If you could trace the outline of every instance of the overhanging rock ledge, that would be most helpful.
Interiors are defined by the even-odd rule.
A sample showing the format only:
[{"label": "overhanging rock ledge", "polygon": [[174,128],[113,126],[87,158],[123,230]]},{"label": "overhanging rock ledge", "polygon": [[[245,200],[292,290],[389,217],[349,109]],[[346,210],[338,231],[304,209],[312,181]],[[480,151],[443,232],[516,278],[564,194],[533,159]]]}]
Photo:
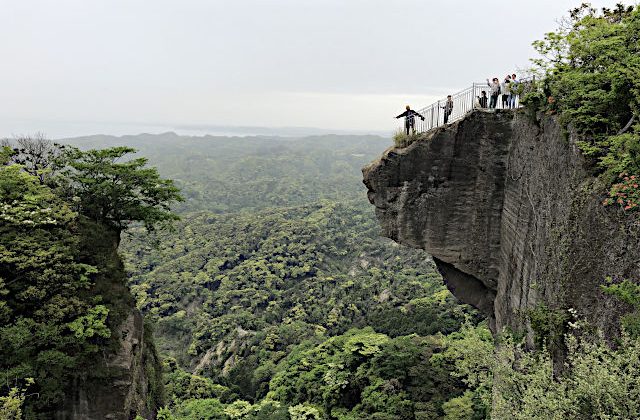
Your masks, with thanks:
[{"label": "overhanging rock ledge", "polygon": [[573,139],[558,124],[554,116],[541,116],[536,122],[522,111],[489,111],[477,110],[458,122],[422,135],[419,140],[404,148],[390,148],[376,161],[363,168],[364,182],[385,236],[407,246],[423,249],[433,257],[449,288],[459,299],[474,306],[487,316],[494,332],[507,328],[532,333],[527,321],[527,312],[541,304],[551,310],[575,309],[605,332],[616,331],[620,315],[629,309],[602,293],[600,286],[607,276],[640,280],[640,227],[637,219],[617,208],[601,206],[603,189],[592,175]]}]

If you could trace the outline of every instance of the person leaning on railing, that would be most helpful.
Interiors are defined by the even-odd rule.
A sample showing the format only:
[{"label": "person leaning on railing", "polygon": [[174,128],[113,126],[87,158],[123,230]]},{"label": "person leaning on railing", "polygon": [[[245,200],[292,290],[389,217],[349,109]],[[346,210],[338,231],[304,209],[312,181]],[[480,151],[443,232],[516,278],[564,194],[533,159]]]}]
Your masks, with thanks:
[{"label": "person leaning on railing", "polygon": [[406,111],[396,117],[396,119],[404,117],[405,119],[405,131],[408,136],[410,132],[415,133],[415,116],[419,117],[423,121],[425,120],[424,116],[415,111],[411,109],[409,105],[406,106]]}]

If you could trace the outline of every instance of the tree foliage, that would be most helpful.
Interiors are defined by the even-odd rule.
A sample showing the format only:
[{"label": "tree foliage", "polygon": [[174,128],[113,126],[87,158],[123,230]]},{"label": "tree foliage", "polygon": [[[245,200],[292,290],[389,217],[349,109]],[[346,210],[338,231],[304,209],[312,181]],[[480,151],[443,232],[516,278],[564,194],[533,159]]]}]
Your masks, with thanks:
[{"label": "tree foliage", "polygon": [[[130,149],[81,152],[49,143],[42,139],[21,138],[16,140],[17,148],[0,148],[0,366],[4,379],[0,394],[5,407],[16,405],[26,418],[50,418],[62,402],[74,379],[92,369],[97,376],[99,365],[95,359],[101,351],[105,356],[110,350],[113,329],[121,322],[125,311],[131,309],[123,279],[117,267],[120,263],[115,250],[120,230],[131,220],[141,221],[149,226],[176,218],[167,210],[169,202],[178,197],[175,187],[158,177],[157,172],[142,167],[143,161],[120,165],[107,157],[122,156]],[[106,194],[121,208],[102,219],[94,215],[95,205],[106,199]],[[30,384],[28,399],[20,390]],[[92,203],[87,194],[98,200]]]},{"label": "tree foliage", "polygon": [[[448,361],[455,366],[455,373],[470,389],[462,396],[453,399],[443,405],[449,419],[455,413],[469,413],[472,409],[474,418],[547,419],[626,419],[637,418],[640,414],[640,400],[636,397],[640,386],[640,340],[624,333],[614,349],[600,335],[588,333],[593,329],[572,313],[571,329],[564,338],[567,353],[562,371],[558,373],[548,351],[544,349],[533,351],[526,350],[523,342],[507,334],[501,336],[494,350],[490,334],[485,327],[467,326],[448,337],[445,342],[446,350],[433,358]],[[619,283],[623,289],[628,289],[628,283]]]},{"label": "tree foliage", "polygon": [[283,363],[282,368],[271,381],[269,397],[291,405],[310,404],[319,408],[325,417],[338,418],[380,418],[413,419],[416,415],[434,419],[442,415],[441,405],[446,400],[461,393],[462,384],[449,374],[451,369],[447,364],[431,364],[432,355],[443,350],[441,340],[435,337],[404,336],[392,339],[369,328],[359,330],[351,330],[342,335],[333,337],[315,347],[306,349],[302,346],[291,353]]},{"label": "tree foliage", "polygon": [[[401,340],[414,332],[422,336],[456,330],[470,309],[458,304],[442,283],[433,263],[421,252],[402,248],[379,236],[379,229],[361,182],[361,166],[376,155],[384,143],[375,138],[250,139],[196,141],[188,138],[169,146],[160,139],[147,139],[157,150],[150,151],[154,163],[165,162],[159,167],[187,186],[187,201],[180,205],[182,220],[176,223],[174,231],[154,232],[149,239],[140,237],[135,227],[122,243],[133,292],[142,311],[156,322],[156,337],[161,352],[169,357],[165,376],[168,407],[175,416],[184,404],[200,399],[217,399],[230,414],[253,418],[289,418],[293,415],[343,411],[342,418],[360,415],[340,403],[337,391],[334,406],[328,407],[316,401],[284,400],[268,397],[274,377],[289,367],[288,357],[332,340],[353,328],[373,328],[375,333],[347,340],[349,352],[369,359],[385,342],[394,341],[385,354],[384,380],[367,388],[362,398],[368,402],[362,412],[388,418],[395,402],[402,402],[404,413],[416,413],[424,419],[439,411],[444,398],[431,399],[427,385],[399,399],[380,387],[413,362],[414,381],[433,381],[428,370],[422,371],[417,358],[420,338]],[[133,145],[144,149],[145,141]],[[442,373],[447,380],[458,381]],[[409,379],[402,386],[410,388]]]},{"label": "tree foliage", "polygon": [[171,203],[183,200],[172,180],[162,179],[155,168],[147,166],[147,158],[125,159],[128,154],[134,153],[135,149],[127,147],[114,147],[105,149],[82,151],[76,148],[65,149],[64,160],[64,167],[61,171],[62,181],[65,187],[65,192],[69,201],[75,203],[76,210],[95,221],[112,227],[120,231],[127,228],[132,222],[141,222],[149,231],[158,225],[169,223],[179,218],[170,210]]},{"label": "tree foliage", "polygon": [[[108,313],[105,307],[83,297],[83,293],[92,285],[90,277],[95,271],[94,267],[79,262],[79,239],[75,232],[79,216],[48,187],[40,183],[37,177],[26,172],[17,164],[0,166],[0,264],[0,366],[6,378],[12,382],[25,383],[29,377],[35,380],[34,391],[40,395],[32,407],[43,409],[59,402],[63,395],[66,383],[78,362],[96,352],[102,338],[109,335],[104,321]],[[75,326],[90,318],[92,329],[100,334],[77,334]],[[91,317],[96,310],[102,314],[100,318]]]},{"label": "tree foliage", "polygon": [[[620,3],[613,9],[604,8],[600,13],[588,4],[584,4],[572,11],[569,18],[564,20],[558,31],[546,34],[545,38],[533,44],[542,57],[533,61],[543,76],[543,97],[550,111],[559,113],[563,122],[571,125],[582,138],[579,144],[584,154],[595,159],[603,171],[606,182],[610,185],[619,177],[640,176],[640,6],[624,6]],[[637,196],[638,189],[637,184],[622,198],[620,188],[611,189],[611,200],[606,204],[619,203],[627,210],[636,210],[639,203]]]},{"label": "tree foliage", "polygon": [[305,339],[322,340],[357,326],[370,326],[392,337],[416,333],[423,335],[454,331],[469,310],[458,305],[443,285],[432,263],[421,253],[396,247],[389,241],[378,238],[376,222],[364,204],[322,202],[318,204],[295,208],[267,210],[253,214],[225,215],[196,214],[184,216],[174,231],[155,234],[159,247],[155,248],[133,238],[124,242],[128,267],[132,274],[132,290],[142,310],[157,321],[156,333],[162,350],[174,357],[185,367],[204,360],[201,370],[224,386],[236,386],[245,399],[259,398],[265,394],[278,362]]}]

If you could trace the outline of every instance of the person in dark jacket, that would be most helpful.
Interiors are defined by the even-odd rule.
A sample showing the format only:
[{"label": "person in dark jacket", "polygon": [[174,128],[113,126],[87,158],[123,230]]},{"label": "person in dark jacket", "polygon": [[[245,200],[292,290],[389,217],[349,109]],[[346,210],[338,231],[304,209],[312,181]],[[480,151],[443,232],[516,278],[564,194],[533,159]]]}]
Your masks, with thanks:
[{"label": "person in dark jacket", "polygon": [[415,116],[419,117],[423,122],[425,118],[422,115],[415,111],[411,109],[409,105],[406,106],[406,111],[396,117],[396,119],[404,117],[405,119],[405,131],[408,136],[410,132],[415,133]]},{"label": "person in dark jacket", "polygon": [[444,124],[447,124],[449,117],[451,114],[453,110],[453,103],[452,96],[448,95],[444,106],[441,107],[444,109]]},{"label": "person in dark jacket", "polygon": [[487,108],[487,100],[486,91],[482,91],[481,94],[482,95],[478,97],[478,101],[480,108]]}]

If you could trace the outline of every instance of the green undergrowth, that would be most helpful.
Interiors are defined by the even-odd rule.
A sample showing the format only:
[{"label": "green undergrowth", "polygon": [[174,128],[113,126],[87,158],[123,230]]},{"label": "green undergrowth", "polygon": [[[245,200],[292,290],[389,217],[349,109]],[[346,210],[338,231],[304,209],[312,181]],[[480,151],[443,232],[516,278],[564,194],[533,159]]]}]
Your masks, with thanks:
[{"label": "green undergrowth", "polygon": [[393,136],[394,144],[396,147],[403,148],[409,146],[420,138],[420,133],[414,133],[408,134],[403,130],[398,130]]}]

